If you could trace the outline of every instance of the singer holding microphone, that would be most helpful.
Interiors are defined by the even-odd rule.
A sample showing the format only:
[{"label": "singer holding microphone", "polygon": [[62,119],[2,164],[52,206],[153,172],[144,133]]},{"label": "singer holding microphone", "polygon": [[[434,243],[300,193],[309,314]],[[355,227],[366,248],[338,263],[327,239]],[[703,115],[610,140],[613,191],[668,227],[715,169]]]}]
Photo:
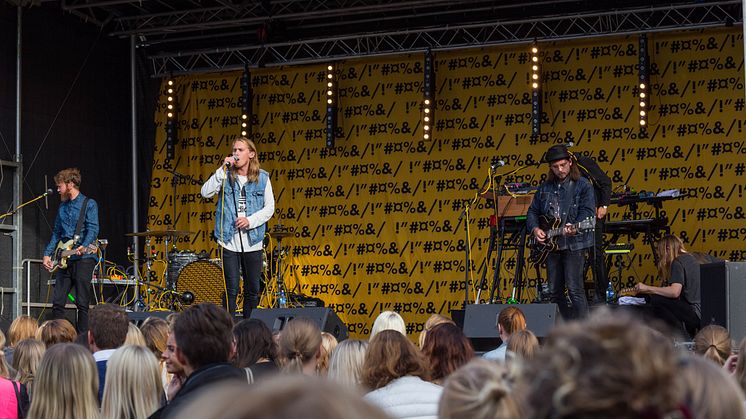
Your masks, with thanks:
[{"label": "singer holding microphone", "polygon": [[54,178],[62,202],[58,209],[50,241],[44,251],[43,266],[51,271],[53,267],[52,256],[58,243],[74,239],[77,247],[76,252],[68,258],[66,268],[57,271],[52,301],[53,306],[50,319],[64,319],[64,310],[71,287],[75,290],[75,303],[77,310],[77,317],[76,328],[79,335],[88,331],[88,314],[92,277],[96,262],[97,256],[86,250],[95,242],[99,231],[99,223],[97,202],[80,193],[81,175],[77,168],[68,168],[57,173]]},{"label": "singer holding microphone", "polygon": [[249,319],[252,310],[258,306],[261,277],[263,241],[267,223],[274,213],[275,203],[271,184],[268,173],[261,169],[255,144],[245,136],[234,139],[232,156],[226,157],[223,165],[216,170],[201,188],[201,194],[205,199],[218,195],[215,217],[214,236],[221,247],[228,310],[234,317],[240,277],[243,276],[244,295],[243,306],[243,317]]}]

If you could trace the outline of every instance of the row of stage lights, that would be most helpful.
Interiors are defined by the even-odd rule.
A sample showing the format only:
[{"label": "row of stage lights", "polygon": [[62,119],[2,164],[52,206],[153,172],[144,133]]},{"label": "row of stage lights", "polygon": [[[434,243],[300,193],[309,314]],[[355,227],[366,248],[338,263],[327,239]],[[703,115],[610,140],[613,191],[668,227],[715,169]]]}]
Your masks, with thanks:
[{"label": "row of stage lights", "polygon": [[[435,84],[434,55],[428,48],[424,55],[423,76],[423,97],[421,105],[422,140],[432,139],[435,108]],[[539,45],[536,41],[531,44],[530,54],[531,74],[531,137],[538,138],[541,134],[542,112],[542,95],[541,58]],[[649,100],[649,59],[646,34],[639,36],[639,74],[639,82],[637,92],[639,103],[639,130],[641,137],[647,136]],[[338,85],[336,64],[329,64],[326,68],[326,147],[334,147],[337,132],[338,98]],[[177,135],[177,102],[176,89],[173,78],[168,78],[167,83],[167,114],[166,131],[167,135],[166,148],[167,159],[173,159]],[[249,136],[251,131],[252,97],[250,73],[246,66],[241,78],[241,136]]]}]

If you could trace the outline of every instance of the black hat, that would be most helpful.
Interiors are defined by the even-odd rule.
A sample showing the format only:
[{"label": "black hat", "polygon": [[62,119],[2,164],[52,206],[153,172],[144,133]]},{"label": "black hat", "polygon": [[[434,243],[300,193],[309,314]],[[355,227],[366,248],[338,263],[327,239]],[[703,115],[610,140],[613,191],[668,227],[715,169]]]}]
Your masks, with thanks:
[{"label": "black hat", "polygon": [[570,155],[565,145],[559,144],[561,145],[555,145],[549,148],[546,153],[544,159],[545,162],[551,163],[558,160],[566,159],[570,159]]}]

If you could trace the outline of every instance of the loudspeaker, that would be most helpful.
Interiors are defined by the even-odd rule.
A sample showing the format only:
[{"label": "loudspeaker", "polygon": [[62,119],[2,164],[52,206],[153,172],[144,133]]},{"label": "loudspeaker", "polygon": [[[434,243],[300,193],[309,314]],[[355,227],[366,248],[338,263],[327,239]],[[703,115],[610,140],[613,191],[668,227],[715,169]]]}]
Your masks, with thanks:
[{"label": "loudspeaker", "polygon": [[466,306],[463,329],[464,333],[472,342],[477,351],[492,349],[498,346],[500,340],[496,325],[498,312],[508,307],[517,307],[523,312],[526,319],[527,327],[539,338],[546,337],[560,317],[557,304],[536,304],[475,304]]},{"label": "loudspeaker", "polygon": [[148,317],[157,317],[166,320],[168,316],[173,312],[171,311],[164,310],[160,311],[156,311],[136,312],[128,311],[127,315],[130,321],[139,327]]},{"label": "loudspeaker", "polygon": [[732,338],[738,343],[746,334],[746,289],[746,262],[719,262],[717,263],[704,264],[700,266],[700,280],[702,325],[717,324],[728,329]]},{"label": "loudspeaker", "polygon": [[313,320],[323,332],[331,333],[339,342],[348,338],[348,330],[346,326],[332,309],[323,307],[309,307],[307,308],[286,308],[264,309],[256,309],[252,310],[250,318],[260,320],[266,324],[273,332],[283,330],[286,324],[294,318],[299,317],[304,317]]}]

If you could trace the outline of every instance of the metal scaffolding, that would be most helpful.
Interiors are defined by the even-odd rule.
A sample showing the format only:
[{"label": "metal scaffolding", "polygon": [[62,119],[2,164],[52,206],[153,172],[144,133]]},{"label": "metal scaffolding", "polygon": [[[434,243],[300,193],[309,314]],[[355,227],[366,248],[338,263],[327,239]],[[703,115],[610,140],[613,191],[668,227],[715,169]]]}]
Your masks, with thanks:
[{"label": "metal scaffolding", "polygon": [[135,37],[138,51],[151,62],[151,76],[240,69],[246,66],[265,66],[299,64],[373,55],[398,54],[426,49],[441,50],[553,40],[655,32],[733,25],[742,21],[742,0],[714,1],[648,1],[628,0],[621,6],[614,1],[540,0],[532,2],[505,0],[265,0],[248,2],[239,0],[62,0],[62,8],[87,20],[105,27],[110,35],[124,38]]}]

